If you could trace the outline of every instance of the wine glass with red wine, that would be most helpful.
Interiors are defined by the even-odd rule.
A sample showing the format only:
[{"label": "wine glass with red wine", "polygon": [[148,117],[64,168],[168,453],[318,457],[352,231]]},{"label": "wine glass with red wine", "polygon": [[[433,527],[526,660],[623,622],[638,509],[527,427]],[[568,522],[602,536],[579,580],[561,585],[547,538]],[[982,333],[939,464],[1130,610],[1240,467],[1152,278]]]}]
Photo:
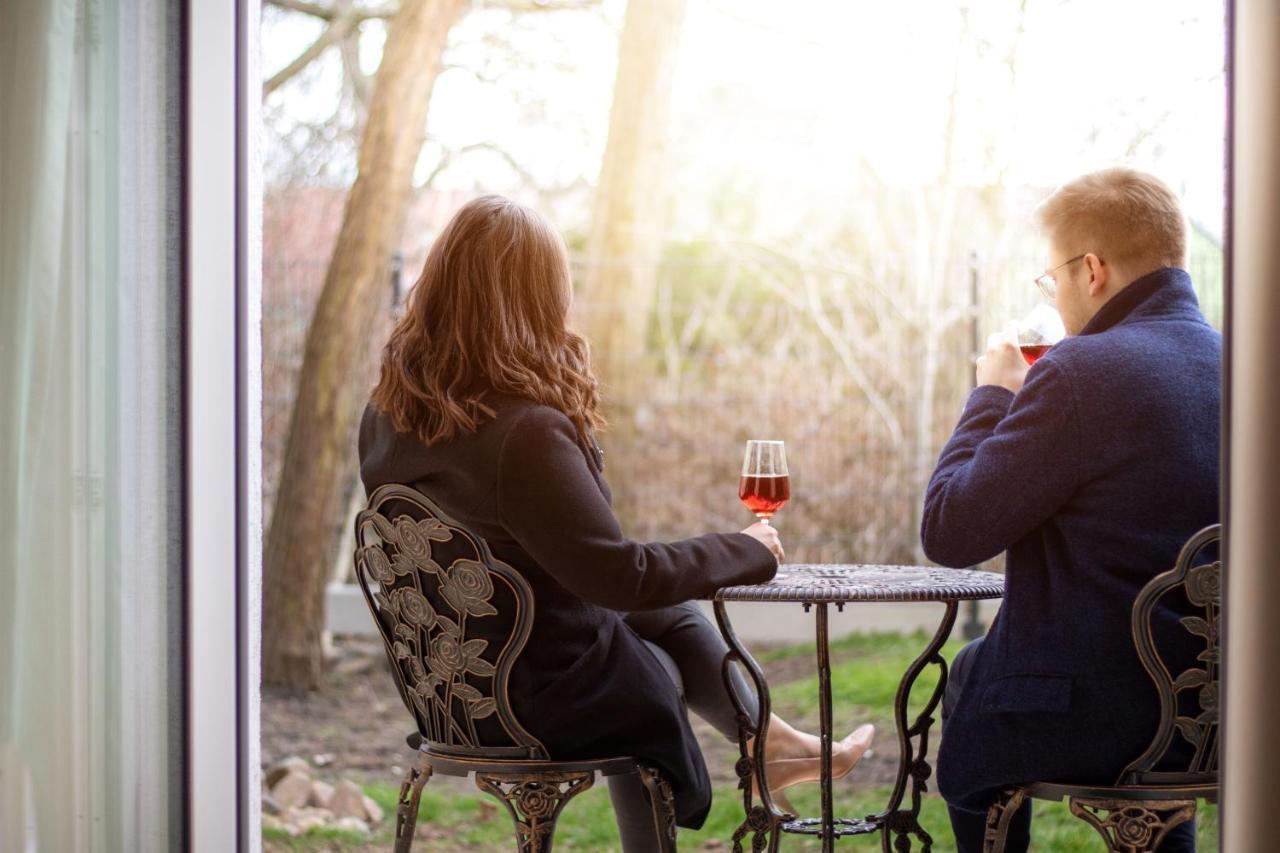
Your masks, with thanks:
[{"label": "wine glass with red wine", "polygon": [[749,440],[747,443],[739,489],[739,498],[762,523],[768,524],[771,517],[789,501],[790,489],[784,442],[769,440]]},{"label": "wine glass with red wine", "polygon": [[1065,331],[1059,313],[1047,304],[1039,304],[1024,318],[1017,323],[1017,338],[1020,351],[1028,365],[1033,365],[1054,345],[1065,337]]}]

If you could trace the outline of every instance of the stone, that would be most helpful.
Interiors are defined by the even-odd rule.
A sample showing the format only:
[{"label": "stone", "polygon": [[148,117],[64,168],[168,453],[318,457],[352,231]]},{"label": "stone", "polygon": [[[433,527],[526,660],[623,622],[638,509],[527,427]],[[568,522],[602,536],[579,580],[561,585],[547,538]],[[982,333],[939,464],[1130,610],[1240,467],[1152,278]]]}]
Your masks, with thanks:
[{"label": "stone", "polygon": [[278,780],[271,790],[271,794],[281,810],[305,806],[311,797],[312,781],[308,775],[297,770],[291,770]]},{"label": "stone", "polygon": [[340,677],[351,677],[365,674],[377,669],[382,661],[377,658],[365,656],[346,656],[336,663],[333,669],[333,675]]},{"label": "stone", "polygon": [[295,811],[293,821],[299,832],[304,833],[314,828],[324,827],[330,824],[334,817],[333,813],[326,809],[314,808],[302,808]]},{"label": "stone", "polygon": [[370,797],[364,795],[363,800],[365,811],[365,816],[369,823],[374,824],[381,822],[384,816],[382,808]]},{"label": "stone", "polygon": [[261,826],[264,831],[273,830],[283,832],[294,838],[301,833],[296,826],[286,822],[279,818],[269,814],[264,814],[261,819]]},{"label": "stone", "polygon": [[291,771],[297,771],[310,776],[312,767],[303,758],[296,756],[290,756],[273,765],[267,770],[264,780],[268,788],[274,788],[278,781]]},{"label": "stone", "polygon": [[305,805],[326,809],[330,809],[332,799],[334,792],[334,786],[323,781],[317,780],[312,783],[309,797]]},{"label": "stone", "polygon": [[262,812],[267,815],[271,815],[276,816],[282,813],[282,809],[278,802],[271,795],[269,791],[265,791],[262,795]]},{"label": "stone", "polygon": [[367,836],[370,832],[369,826],[362,820],[358,818],[348,817],[344,817],[337,820],[333,825],[334,828],[345,830]]},{"label": "stone", "polygon": [[343,780],[337,785],[330,803],[330,808],[337,817],[352,817],[364,820],[366,816],[364,802],[364,794],[360,787],[349,780]]}]

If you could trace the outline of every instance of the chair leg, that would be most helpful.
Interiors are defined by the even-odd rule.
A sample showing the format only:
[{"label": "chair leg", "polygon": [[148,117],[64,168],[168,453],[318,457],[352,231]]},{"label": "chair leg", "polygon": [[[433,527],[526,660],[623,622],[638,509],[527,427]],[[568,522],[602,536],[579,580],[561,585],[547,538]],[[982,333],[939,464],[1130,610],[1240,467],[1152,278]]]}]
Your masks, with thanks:
[{"label": "chair leg", "polygon": [[410,769],[400,789],[396,818],[395,840],[394,849],[395,853],[409,853],[414,838],[422,791],[432,774],[432,769],[424,758],[420,758],[418,765]]},{"label": "chair leg", "polygon": [[1163,800],[1147,801],[1078,798],[1072,797],[1068,800],[1071,812],[1093,827],[1103,838],[1110,853],[1148,853],[1158,847],[1170,830],[1195,816],[1196,801]]},{"label": "chair leg", "polygon": [[656,768],[642,765],[638,770],[641,781],[647,789],[652,810],[656,836],[659,840],[659,853],[676,853],[676,829],[673,792],[670,784]]},{"label": "chair leg", "polygon": [[542,772],[533,774],[523,773],[496,773],[476,772],[475,777],[477,787],[501,800],[507,807],[516,827],[518,850],[522,853],[547,853],[551,852],[556,822],[566,803],[575,795],[591,787],[594,781],[594,771],[560,773]]},{"label": "chair leg", "polygon": [[1019,788],[1011,788],[1003,791],[998,799],[990,806],[987,816],[983,848],[985,853],[1004,853],[1008,829],[1011,821],[1026,799],[1026,790]]}]

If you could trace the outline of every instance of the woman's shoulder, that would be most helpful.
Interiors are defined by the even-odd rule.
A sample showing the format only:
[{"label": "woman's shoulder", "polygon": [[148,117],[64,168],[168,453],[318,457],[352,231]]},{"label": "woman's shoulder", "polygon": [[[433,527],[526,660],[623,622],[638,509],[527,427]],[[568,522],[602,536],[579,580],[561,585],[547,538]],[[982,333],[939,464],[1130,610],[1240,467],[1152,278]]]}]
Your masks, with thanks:
[{"label": "woman's shoulder", "polygon": [[544,431],[549,429],[572,428],[572,422],[560,409],[525,398],[500,394],[487,396],[485,401],[495,412],[493,420],[504,425],[509,429],[517,429],[522,432],[529,431]]},{"label": "woman's shoulder", "polygon": [[368,457],[373,451],[376,445],[385,441],[386,436],[395,432],[389,418],[371,402],[367,402],[361,417],[358,433],[358,450],[359,456],[362,460]]},{"label": "woman's shoulder", "polygon": [[571,420],[559,409],[524,398],[509,395],[489,394],[482,401],[492,414],[480,423],[476,431],[434,443],[428,447],[416,433],[399,431],[390,416],[369,402],[362,415],[358,438],[359,456],[362,461],[378,456],[397,456],[447,453],[451,451],[465,452],[464,448],[500,447],[513,445],[530,449],[565,439],[576,442],[576,431]]}]

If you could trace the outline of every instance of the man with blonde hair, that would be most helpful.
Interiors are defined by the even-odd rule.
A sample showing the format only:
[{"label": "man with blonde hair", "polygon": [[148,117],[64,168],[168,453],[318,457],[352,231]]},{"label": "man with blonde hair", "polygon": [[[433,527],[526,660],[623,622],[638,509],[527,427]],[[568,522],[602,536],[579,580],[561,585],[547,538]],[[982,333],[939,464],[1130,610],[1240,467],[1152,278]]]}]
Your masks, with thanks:
[{"label": "man with blonde hair", "polygon": [[[1155,177],[1120,167],[1080,177],[1056,190],[1038,210],[1049,245],[1049,262],[1035,283],[1056,303],[1069,336],[1028,368],[1012,341],[992,346],[977,363],[977,382],[927,488],[921,534],[926,555],[945,566],[970,566],[1006,553],[1006,596],[989,632],[956,655],[944,700],[938,778],[961,852],[982,850],[985,812],[1001,790],[1009,785],[1037,781],[1109,784],[1152,742],[1158,716],[1157,692],[1137,658],[1129,626],[1136,593],[1155,575],[1171,568],[1188,537],[1218,520],[1221,335],[1203,319],[1186,270],[1187,225],[1176,195]],[[1006,850],[1025,850],[1029,842],[1030,802],[1016,815]],[[1194,823],[1171,829],[1160,851],[1194,850]],[[1170,631],[1170,669],[1181,672],[1198,651]],[[1157,611],[1157,622],[1176,626],[1177,612]]]}]

